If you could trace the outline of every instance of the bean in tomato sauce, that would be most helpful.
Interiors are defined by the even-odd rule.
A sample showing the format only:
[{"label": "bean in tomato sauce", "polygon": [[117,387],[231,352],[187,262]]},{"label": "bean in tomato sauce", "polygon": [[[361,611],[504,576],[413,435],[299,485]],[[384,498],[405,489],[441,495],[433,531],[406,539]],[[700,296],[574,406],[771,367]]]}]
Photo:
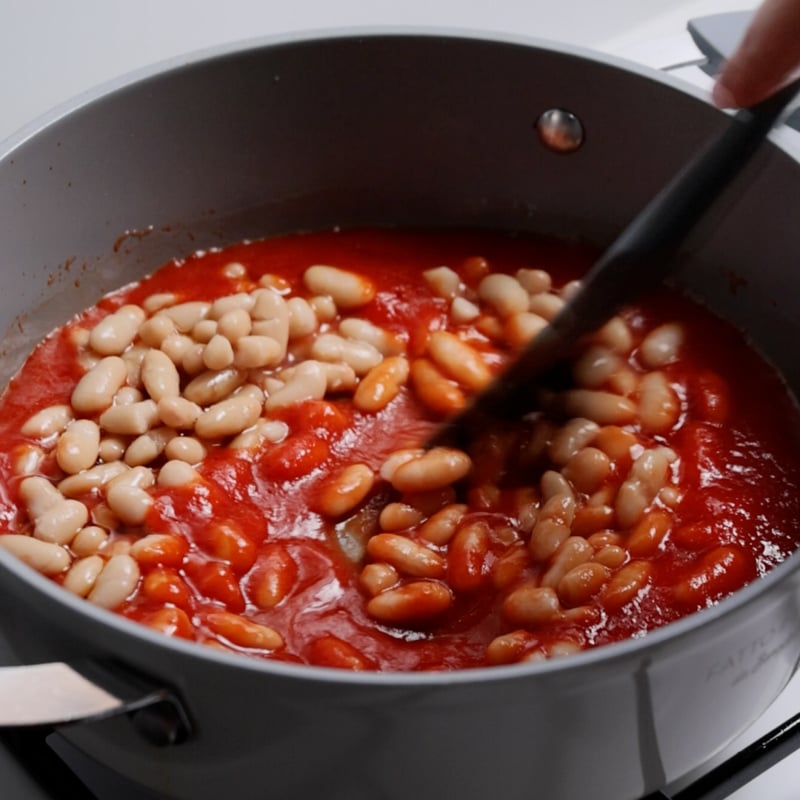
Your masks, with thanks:
[{"label": "bean in tomato sauce", "polygon": [[727,324],[666,289],[627,309],[578,347],[566,385],[543,387],[528,416],[487,430],[469,453],[449,448],[420,449],[435,425],[464,406],[561,307],[593,256],[582,248],[542,239],[493,233],[366,230],[309,234],[246,243],[173,261],[139,282],[107,296],[41,342],[0,400],[0,511],[5,522],[0,544],[73,593],[164,633],[256,657],[358,670],[453,669],[549,658],[636,636],[715,603],[789,557],[798,543],[797,411],[779,379]]}]

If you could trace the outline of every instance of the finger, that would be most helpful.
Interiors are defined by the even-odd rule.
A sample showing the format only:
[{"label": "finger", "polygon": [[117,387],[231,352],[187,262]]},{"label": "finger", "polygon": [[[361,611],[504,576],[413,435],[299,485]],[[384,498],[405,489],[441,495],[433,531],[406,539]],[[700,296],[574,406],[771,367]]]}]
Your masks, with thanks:
[{"label": "finger", "polygon": [[765,0],[751,22],[740,44],[718,77],[712,95],[715,103],[721,107],[748,106],[760,101],[780,87],[800,64],[800,0]]}]

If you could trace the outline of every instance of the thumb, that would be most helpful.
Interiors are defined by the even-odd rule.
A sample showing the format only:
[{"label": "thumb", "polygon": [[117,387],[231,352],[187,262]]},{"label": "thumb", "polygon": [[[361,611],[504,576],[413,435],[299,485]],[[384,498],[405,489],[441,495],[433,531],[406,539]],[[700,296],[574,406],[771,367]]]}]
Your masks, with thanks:
[{"label": "thumb", "polygon": [[721,107],[748,106],[758,102],[774,92],[784,84],[800,64],[800,0],[766,0],[755,14],[740,44],[717,78],[712,94],[713,103]]}]

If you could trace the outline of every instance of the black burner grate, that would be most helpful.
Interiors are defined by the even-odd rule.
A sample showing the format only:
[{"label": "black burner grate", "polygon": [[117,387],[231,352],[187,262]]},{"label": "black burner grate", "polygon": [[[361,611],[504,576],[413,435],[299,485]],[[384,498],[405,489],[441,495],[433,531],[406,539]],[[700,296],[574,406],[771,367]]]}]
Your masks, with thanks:
[{"label": "black burner grate", "polygon": [[777,727],[702,776],[686,787],[674,793],[655,792],[643,800],[723,800],[792,753],[800,747],[800,713]]}]

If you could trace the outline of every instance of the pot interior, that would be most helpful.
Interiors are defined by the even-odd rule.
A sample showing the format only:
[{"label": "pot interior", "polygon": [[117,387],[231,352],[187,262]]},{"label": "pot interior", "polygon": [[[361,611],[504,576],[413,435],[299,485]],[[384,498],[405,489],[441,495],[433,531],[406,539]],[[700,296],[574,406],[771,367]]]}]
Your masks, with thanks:
[{"label": "pot interior", "polygon": [[[8,144],[0,157],[0,237],[5,255],[0,277],[1,382],[7,382],[38,339],[106,292],[139,278],[173,257],[246,239],[296,231],[359,226],[474,227],[541,233],[603,246],[695,150],[725,123],[725,116],[670,79],[627,65],[546,44],[508,40],[488,41],[462,35],[364,33],[235,49],[122,83],[48,119],[42,129]],[[775,142],[764,149],[683,249],[677,285],[744,331],[796,393],[800,388],[800,366],[793,351],[800,332],[800,272],[794,263],[800,246],[791,200],[797,193],[800,166]],[[536,134],[536,119],[552,108],[568,109],[582,121],[586,140],[577,151],[565,155],[544,147]],[[764,707],[792,667],[781,663],[756,699],[726,720],[728,732]],[[698,760],[720,745],[725,735],[713,730],[695,750]],[[177,677],[185,690],[197,681],[214,690],[204,670],[192,661],[191,678]],[[671,775],[685,771],[694,757],[677,745]],[[169,652],[143,636],[147,658],[168,659]],[[132,652],[128,632],[115,630],[110,638]],[[612,671],[615,648],[596,658]],[[636,709],[641,680],[631,695],[626,685],[626,702]],[[653,786],[654,774],[626,786]],[[597,796],[621,797],[616,787]],[[100,616],[88,628],[103,627]]]}]

